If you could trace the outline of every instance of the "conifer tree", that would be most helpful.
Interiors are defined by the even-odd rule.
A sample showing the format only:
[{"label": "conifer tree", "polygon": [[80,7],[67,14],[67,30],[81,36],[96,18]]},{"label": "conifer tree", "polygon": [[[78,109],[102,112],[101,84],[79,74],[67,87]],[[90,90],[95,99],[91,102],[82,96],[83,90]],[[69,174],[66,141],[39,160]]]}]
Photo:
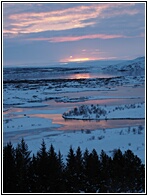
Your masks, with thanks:
[{"label": "conifer tree", "polygon": [[44,193],[48,192],[48,186],[49,188],[48,181],[48,169],[49,167],[48,154],[46,150],[46,145],[44,141],[45,140],[42,140],[41,147],[39,151],[37,153],[37,181],[36,185],[38,188],[38,192],[40,193]]},{"label": "conifer tree", "polygon": [[95,149],[94,150],[93,148],[92,153],[89,154],[87,149],[84,154],[84,175],[86,180],[85,191],[86,192],[90,193],[94,192],[92,193],[98,192],[99,188],[99,180],[100,170],[99,172],[100,168],[100,164],[99,160],[98,155]]},{"label": "conifer tree", "polygon": [[11,143],[10,141],[3,149],[3,192],[6,193],[15,193],[16,191],[16,173],[15,156],[15,152],[14,148]]},{"label": "conifer tree", "polygon": [[60,151],[59,151],[57,156],[60,168],[63,173],[65,169],[65,165],[63,161],[63,156]]},{"label": "conifer tree", "polygon": [[84,178],[84,174],[83,159],[82,152],[79,146],[76,151],[75,160],[75,167],[76,183],[76,190],[74,191],[79,192],[83,191],[84,184],[83,180]]},{"label": "conifer tree", "polygon": [[89,176],[89,162],[90,158],[88,149],[86,149],[83,155],[83,163],[84,173],[83,171],[84,180],[83,185],[84,183],[84,192],[86,193],[90,192],[88,190],[88,188],[90,185],[89,179],[90,181]]},{"label": "conifer tree", "polygon": [[112,180],[111,172],[112,170],[112,162],[111,157],[109,157],[102,149],[100,156],[100,188],[99,192],[101,193],[105,193],[109,192],[112,185],[111,186]]},{"label": "conifer tree", "polygon": [[73,151],[72,147],[71,145],[67,156],[67,163],[65,172],[66,184],[66,191],[69,193],[75,193],[76,181],[76,175],[75,168],[76,164],[74,150]]},{"label": "conifer tree", "polygon": [[46,145],[43,139],[40,150],[37,153],[37,155],[30,156],[30,151],[28,151],[28,146],[22,138],[21,142],[20,142],[15,149],[10,142],[3,149],[3,192],[6,193],[80,193],[78,192],[85,193],[143,193],[145,190],[145,168],[140,159],[130,150],[128,150],[123,154],[120,149],[114,151],[113,158],[109,157],[102,149],[100,156],[99,156],[94,148],[90,154],[87,149],[86,149],[82,157],[82,152],[79,146],[77,149],[75,154],[71,146],[67,156],[67,161],[66,166],[63,162],[61,153],[56,154],[56,153],[52,144],[47,153],[46,149]]},{"label": "conifer tree", "polygon": [[92,161],[91,165],[93,166],[91,166],[92,180],[91,178],[92,190],[90,191],[95,192],[99,192],[100,180],[100,163],[98,155],[95,149],[93,149],[91,155],[91,163]]},{"label": "conifer tree", "polygon": [[66,190],[65,175],[65,165],[63,161],[63,157],[60,151],[58,153],[57,159],[58,158],[59,171],[58,178],[58,185],[57,192],[62,193],[64,193]]},{"label": "conifer tree", "polygon": [[37,168],[38,170],[37,165],[37,157],[33,154],[32,158],[30,162],[29,171],[29,189],[30,187],[29,192],[35,193],[38,192],[37,182],[38,176]]},{"label": "conifer tree", "polygon": [[129,192],[135,193],[138,192],[144,192],[145,190],[145,170],[144,166],[139,158],[135,155],[133,153],[131,150],[126,150],[124,154],[125,165],[124,174],[125,172],[126,186],[126,190],[124,191]]},{"label": "conifer tree", "polygon": [[16,171],[17,177],[17,181],[16,185],[18,187],[16,188],[18,193],[24,193],[29,192],[29,186],[28,181],[29,177],[28,170],[30,163],[30,158],[31,160],[30,153],[32,152],[28,151],[28,146],[25,142],[23,138],[20,143],[17,146],[15,152],[16,150],[16,160],[15,158],[16,164]]},{"label": "conifer tree", "polygon": [[49,162],[47,174],[48,176],[48,192],[55,193],[53,192],[57,192],[61,191],[58,189],[60,188],[59,185],[59,178],[61,174],[61,166],[59,164],[58,158],[56,153],[55,153],[53,145],[51,144],[50,148],[48,152],[48,157],[49,161],[48,159]]},{"label": "conifer tree", "polygon": [[118,193],[118,192],[122,192],[123,191],[125,186],[127,185],[125,185],[124,172],[124,165],[125,167],[124,159],[123,155],[120,149],[116,150],[115,149],[113,156],[112,171],[112,191]]}]

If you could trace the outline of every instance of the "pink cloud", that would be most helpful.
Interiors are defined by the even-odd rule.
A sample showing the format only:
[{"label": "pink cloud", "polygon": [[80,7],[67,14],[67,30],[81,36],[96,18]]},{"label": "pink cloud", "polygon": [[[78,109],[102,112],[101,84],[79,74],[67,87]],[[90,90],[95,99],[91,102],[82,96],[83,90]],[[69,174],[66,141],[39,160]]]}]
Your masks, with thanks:
[{"label": "pink cloud", "polygon": [[[33,13],[27,12],[23,13],[11,14],[7,16],[7,20],[4,21],[4,32],[15,34],[24,33],[31,33],[47,31],[52,30],[58,31],[59,30],[66,30],[76,28],[80,28],[93,25],[98,21],[89,21],[88,23],[88,20],[97,18],[100,19],[113,16],[113,15],[118,16],[116,15],[126,14],[131,15],[135,14],[139,11],[137,10],[125,9],[133,5],[129,3],[94,3],[92,4],[88,4],[88,5],[72,7],[60,10],[41,12],[31,12]],[[120,7],[120,11],[119,13],[119,9]],[[111,10],[114,9],[113,11]],[[15,31],[14,29],[15,26]]]},{"label": "pink cloud", "polygon": [[29,40],[38,41],[42,41],[57,42],[70,42],[77,41],[85,39],[107,39],[122,38],[126,38],[126,36],[122,35],[115,35],[99,34],[92,34],[94,35],[90,35],[76,36],[70,36],[60,37],[44,38],[32,38]]},{"label": "pink cloud", "polygon": [[[96,18],[100,13],[103,8],[104,10],[104,6],[100,6],[98,10],[94,5],[90,5],[92,6],[79,6],[63,10],[59,10],[47,12],[41,12],[37,13],[35,12],[29,13],[13,14],[9,16],[9,20],[11,24],[12,25],[15,26],[17,34],[18,33],[27,33],[40,32],[50,30],[60,30],[73,29],[73,28],[89,26],[95,24],[92,22],[86,22],[85,20],[92,18]],[[13,33],[12,29],[8,27],[11,25],[9,23],[4,29],[8,29],[6,30],[10,32],[8,33]]]}]

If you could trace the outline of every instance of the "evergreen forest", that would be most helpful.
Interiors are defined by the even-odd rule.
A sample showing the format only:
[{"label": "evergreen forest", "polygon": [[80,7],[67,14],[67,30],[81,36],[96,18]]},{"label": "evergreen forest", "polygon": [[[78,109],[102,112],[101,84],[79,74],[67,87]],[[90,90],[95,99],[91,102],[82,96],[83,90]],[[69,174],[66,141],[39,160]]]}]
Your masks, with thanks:
[{"label": "evergreen forest", "polygon": [[140,193],[145,192],[145,166],[137,156],[133,154],[132,150],[128,150],[123,153],[120,149],[114,150],[113,155],[110,157],[102,150],[99,156],[97,152],[94,148],[90,153],[87,148],[82,154],[80,146],[75,150],[70,146],[67,156],[66,161],[63,161],[63,157],[60,151],[56,153],[53,145],[50,145],[49,149],[47,149],[44,140],[43,140],[39,149],[36,154],[32,154],[28,149],[28,146],[23,138],[19,144],[14,148],[10,141],[3,149],[3,193]]}]

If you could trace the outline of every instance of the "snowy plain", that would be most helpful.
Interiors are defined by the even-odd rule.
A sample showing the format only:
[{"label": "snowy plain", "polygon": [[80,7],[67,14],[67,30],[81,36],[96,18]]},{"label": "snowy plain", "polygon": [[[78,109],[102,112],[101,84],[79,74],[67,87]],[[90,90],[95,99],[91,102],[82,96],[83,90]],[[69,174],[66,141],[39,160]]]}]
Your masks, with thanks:
[{"label": "snowy plain", "polygon": [[[144,56],[133,61],[121,62],[110,61],[104,62],[95,62],[66,64],[60,65],[62,67],[28,68],[5,68],[4,72],[3,107],[3,140],[4,146],[7,142],[11,141],[15,146],[23,137],[28,145],[30,150],[35,154],[39,149],[43,138],[48,148],[52,143],[58,153],[59,149],[65,158],[71,145],[75,150],[79,145],[84,152],[86,148],[91,151],[94,147],[99,153],[102,149],[107,153],[111,155],[116,148],[119,148],[123,151],[130,149],[141,158],[143,163],[145,160],[145,107],[144,103],[145,99],[145,90]],[[123,111],[118,109],[113,112],[108,113],[106,120],[112,118],[124,118],[121,126],[116,120],[111,122],[115,125],[100,127],[104,122],[101,118],[97,119],[95,114],[92,120],[99,120],[98,125],[93,128],[88,123],[88,127],[83,127],[83,120],[67,121],[65,120],[57,121],[59,115],[62,120],[62,114],[76,107],[80,107],[82,104],[89,105],[93,104],[95,105],[99,104],[99,107],[105,108],[107,112],[112,111],[115,107],[119,108],[126,105],[135,104],[136,108],[125,108]],[[125,118],[134,118],[126,124]],[[110,72],[114,73],[113,70],[116,70],[115,75],[111,74]],[[84,119],[84,116],[79,116],[79,119]],[[74,125],[68,127],[68,122]],[[75,129],[75,125],[80,128]],[[144,119],[139,122],[138,119]],[[90,124],[94,123],[91,120]],[[81,66],[81,69],[77,69]]]}]

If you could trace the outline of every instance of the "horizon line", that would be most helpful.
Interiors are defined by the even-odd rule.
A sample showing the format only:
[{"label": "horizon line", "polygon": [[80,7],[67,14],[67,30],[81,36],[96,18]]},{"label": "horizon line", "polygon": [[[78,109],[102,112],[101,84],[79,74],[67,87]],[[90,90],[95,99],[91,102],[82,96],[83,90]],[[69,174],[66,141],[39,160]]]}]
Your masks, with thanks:
[{"label": "horizon line", "polygon": [[64,65],[68,64],[81,63],[85,63],[95,61],[124,61],[133,60],[138,58],[145,57],[145,55],[141,56],[138,56],[134,58],[130,58],[124,59],[125,58],[119,59],[108,58],[104,59],[90,59],[83,61],[61,61],[45,62],[40,62],[30,63],[26,63],[6,64],[3,63],[3,67],[8,67],[12,66],[10,67],[21,66],[44,66],[42,65],[49,66],[59,65],[66,64]]}]

